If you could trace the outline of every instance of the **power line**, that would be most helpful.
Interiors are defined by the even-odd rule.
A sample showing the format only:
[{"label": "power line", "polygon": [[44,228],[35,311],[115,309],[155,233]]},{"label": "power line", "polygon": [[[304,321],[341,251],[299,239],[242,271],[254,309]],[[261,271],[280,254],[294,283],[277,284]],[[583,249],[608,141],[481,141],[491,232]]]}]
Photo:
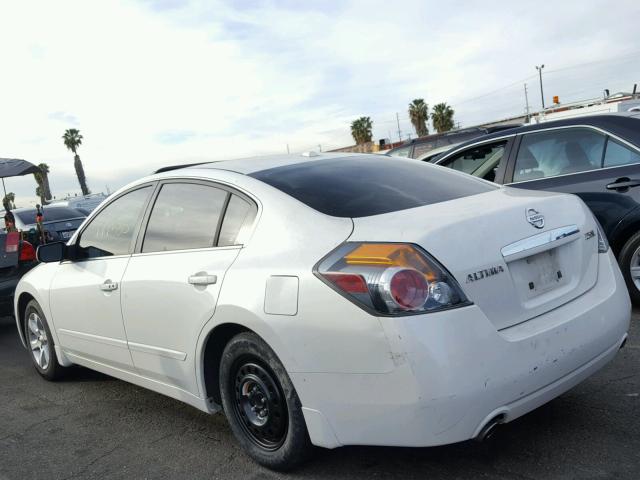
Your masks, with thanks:
[{"label": "power line", "polygon": [[[629,53],[624,55],[582,63],[547,71],[544,73],[550,74],[583,67],[600,64],[604,64],[640,56],[640,51],[635,51],[637,52]],[[532,75],[527,77],[482,94],[473,97],[467,98],[457,102],[452,103],[453,108],[460,105],[502,92],[506,89],[521,84],[538,76],[539,75]]]},{"label": "power line", "polygon": [[616,57],[612,57],[605,59],[597,60],[589,62],[581,63],[559,68],[554,70],[550,70],[545,73],[548,74],[584,67],[593,65],[604,64],[626,59],[632,58],[640,56],[640,51],[635,52]]},{"label": "power line", "polygon": [[532,75],[516,81],[486,93],[473,97],[472,97],[453,103],[452,106],[458,106],[462,104],[477,100],[494,94],[502,92],[506,89],[519,85],[531,79],[536,77],[538,75]]}]

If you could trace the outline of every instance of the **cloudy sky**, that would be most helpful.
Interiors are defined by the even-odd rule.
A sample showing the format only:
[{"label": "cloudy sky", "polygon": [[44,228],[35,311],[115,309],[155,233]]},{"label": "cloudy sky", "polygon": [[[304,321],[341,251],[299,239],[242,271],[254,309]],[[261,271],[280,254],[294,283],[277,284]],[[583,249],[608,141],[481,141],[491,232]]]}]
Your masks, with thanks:
[{"label": "cloudy sky", "polygon": [[[403,137],[411,132],[406,105],[415,97],[422,97],[431,105],[445,100],[455,108],[455,120],[464,127],[524,112],[523,84],[527,81],[531,106],[538,109],[541,99],[534,65],[545,63],[544,84],[547,103],[556,94],[564,102],[600,96],[604,88],[629,91],[640,78],[640,47],[637,42],[640,4],[637,0],[512,2],[487,0],[483,2],[413,0],[379,1],[254,0],[236,1],[195,0],[85,1],[0,1],[0,157],[15,157],[50,164],[52,190],[58,196],[79,191],[70,154],[60,138],[66,128],[79,128],[85,140],[80,150],[90,188],[95,192],[118,187],[163,165],[279,152],[334,148],[352,143],[348,123],[364,114],[374,120],[374,137],[397,137],[396,111]],[[35,183],[32,178],[7,179],[7,188],[17,194],[19,207],[33,201]]]}]

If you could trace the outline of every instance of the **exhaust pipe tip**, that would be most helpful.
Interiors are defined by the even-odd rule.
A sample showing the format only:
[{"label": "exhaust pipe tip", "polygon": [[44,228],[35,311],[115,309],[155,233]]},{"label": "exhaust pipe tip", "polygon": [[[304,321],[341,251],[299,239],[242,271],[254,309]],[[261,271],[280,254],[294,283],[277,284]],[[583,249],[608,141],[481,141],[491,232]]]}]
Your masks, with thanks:
[{"label": "exhaust pipe tip", "polygon": [[505,419],[505,414],[500,414],[488,421],[482,429],[475,439],[475,440],[479,442],[483,442],[492,438],[496,431],[499,425],[503,424]]}]

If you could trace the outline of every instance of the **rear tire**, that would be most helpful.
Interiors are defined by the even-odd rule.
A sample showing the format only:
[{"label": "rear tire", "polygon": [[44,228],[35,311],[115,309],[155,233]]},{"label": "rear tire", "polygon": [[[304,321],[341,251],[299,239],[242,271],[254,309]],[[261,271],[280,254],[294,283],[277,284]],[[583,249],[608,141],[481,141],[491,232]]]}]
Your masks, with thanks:
[{"label": "rear tire", "polygon": [[282,364],[268,345],[254,333],[246,332],[233,337],[225,347],[220,366],[220,388],[223,407],[234,435],[246,453],[258,463],[273,470],[286,471],[295,468],[308,458],[312,449],[298,396]]},{"label": "rear tire", "polygon": [[59,379],[63,376],[65,369],[59,363],[55,351],[55,344],[47,321],[37,301],[31,300],[27,305],[24,314],[25,338],[29,351],[29,355],[35,368],[42,377],[50,381],[54,381]]},{"label": "rear tire", "polygon": [[[632,302],[636,305],[640,305],[640,231],[629,238],[621,250],[618,256],[618,262],[629,291]],[[634,268],[634,274],[631,273]]]}]

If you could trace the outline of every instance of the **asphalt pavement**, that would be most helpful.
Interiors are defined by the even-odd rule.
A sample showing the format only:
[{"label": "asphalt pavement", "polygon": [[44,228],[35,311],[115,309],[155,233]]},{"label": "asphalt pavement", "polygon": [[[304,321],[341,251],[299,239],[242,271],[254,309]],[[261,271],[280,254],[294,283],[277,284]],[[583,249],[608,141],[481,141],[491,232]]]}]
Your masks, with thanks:
[{"label": "asphalt pavement", "polygon": [[334,450],[318,450],[313,460],[294,473],[277,474],[255,465],[238,447],[223,415],[210,416],[179,402],[121,381],[81,368],[75,368],[64,382],[52,383],[43,380],[31,365],[26,351],[21,347],[12,319],[0,319],[0,479],[130,479],[147,478],[170,479],[222,478],[235,479],[309,479],[330,478],[369,479],[373,478],[430,479],[640,479],[640,312],[635,311],[628,344],[607,367],[574,389],[535,411],[502,427],[490,441],[483,443],[469,442],[438,448],[418,448],[346,447]]}]

